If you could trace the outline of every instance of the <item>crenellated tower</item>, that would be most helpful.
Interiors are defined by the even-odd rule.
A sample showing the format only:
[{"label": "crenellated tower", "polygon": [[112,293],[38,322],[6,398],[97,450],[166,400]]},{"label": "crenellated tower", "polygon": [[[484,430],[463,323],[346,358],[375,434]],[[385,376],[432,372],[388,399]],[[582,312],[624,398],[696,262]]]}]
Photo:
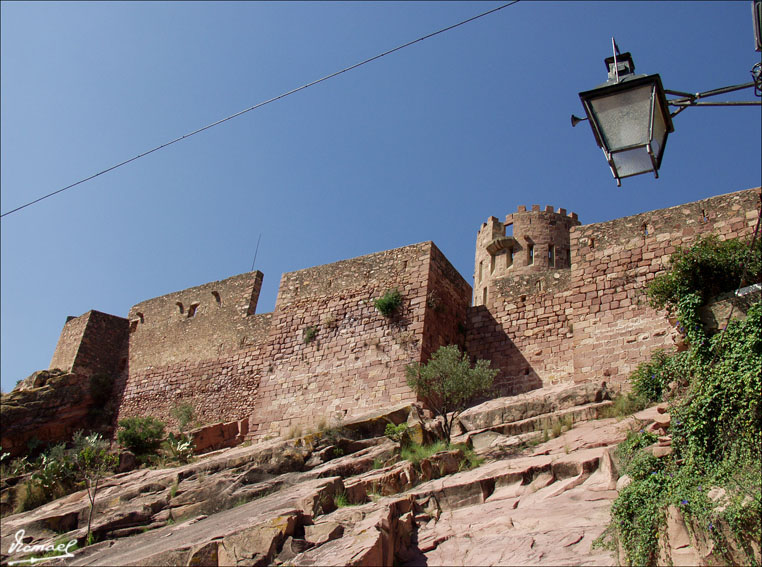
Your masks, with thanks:
[{"label": "crenellated tower", "polygon": [[504,223],[492,215],[481,227],[477,236],[475,263],[473,305],[483,305],[488,303],[490,283],[496,279],[508,276],[541,271],[570,268],[570,229],[580,224],[576,213],[567,214],[566,209],[560,208],[556,211],[551,205],[542,210],[539,205],[533,205],[529,211],[523,206],[519,206],[517,212],[507,215]]}]

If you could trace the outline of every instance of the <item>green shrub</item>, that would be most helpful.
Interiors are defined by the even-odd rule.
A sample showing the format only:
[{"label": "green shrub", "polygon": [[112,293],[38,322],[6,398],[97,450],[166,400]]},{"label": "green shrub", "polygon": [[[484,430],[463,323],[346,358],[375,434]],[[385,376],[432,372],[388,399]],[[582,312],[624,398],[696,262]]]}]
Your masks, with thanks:
[{"label": "green shrub", "polygon": [[641,363],[631,375],[630,380],[633,386],[633,392],[636,397],[640,397],[649,402],[656,402],[661,400],[663,392],[668,384],[673,381],[687,381],[691,371],[690,352],[667,354],[663,349],[658,349],[652,353],[650,361]]},{"label": "green shrub", "polygon": [[355,503],[351,503],[348,498],[346,492],[343,491],[338,493],[334,497],[334,504],[337,508],[341,508],[351,506],[355,506],[359,504]]},{"label": "green shrub", "polygon": [[177,436],[170,432],[165,443],[168,452],[172,458],[182,463],[188,463],[194,454],[194,443],[189,437],[184,434],[181,434]]},{"label": "green shrub", "polygon": [[411,441],[407,424],[403,423],[396,425],[388,423],[385,428],[384,435],[393,441],[397,442],[404,446],[409,444]]},{"label": "green shrub", "polygon": [[728,325],[724,337],[719,333],[710,340],[709,348],[717,357],[715,363],[697,364],[694,370],[694,378],[691,382],[689,396],[671,410],[673,441],[676,451],[690,462],[712,461],[723,457],[727,447],[738,443],[758,448],[762,443],[762,406],[759,402],[759,394],[762,389],[762,332],[762,303],[758,302],[750,308],[744,321],[733,321]]},{"label": "green shrub", "polygon": [[461,450],[464,456],[460,464],[460,470],[469,470],[481,466],[484,462],[484,458],[478,456],[474,450],[465,443],[458,443],[450,446],[451,449],[457,449]]},{"label": "green shrub", "polygon": [[170,414],[177,420],[180,431],[183,432],[188,425],[194,421],[195,417],[195,410],[193,405],[188,402],[184,402],[173,407]]},{"label": "green shrub", "polygon": [[374,304],[377,310],[385,317],[390,317],[402,306],[402,297],[400,293],[396,288],[391,290],[387,290],[383,296],[375,300]]},{"label": "green shrub", "polygon": [[152,454],[156,452],[160,446],[164,437],[165,424],[156,418],[149,416],[137,417],[127,418],[119,422],[119,429],[117,433],[117,439],[120,444],[138,456],[143,456]]},{"label": "green shrub", "polygon": [[658,440],[658,435],[641,430],[640,432],[629,431],[627,435],[627,438],[616,447],[615,455],[619,462],[619,470],[626,471],[634,455],[641,449],[653,444]]},{"label": "green shrub", "polygon": [[303,331],[303,339],[305,344],[309,344],[316,338],[318,331],[317,327],[313,326],[307,326]]},{"label": "green shrub", "polygon": [[626,417],[642,410],[649,406],[649,401],[645,398],[634,393],[629,392],[616,396],[613,400],[613,404],[605,407],[601,409],[599,414],[601,418]]},{"label": "green shrub", "polygon": [[653,307],[675,309],[682,298],[689,294],[696,293],[702,302],[724,292],[735,290],[741,282],[742,266],[746,263],[747,277],[746,285],[762,281],[762,240],[758,239],[750,255],[748,243],[735,239],[720,241],[714,234],[700,239],[689,249],[678,248],[671,256],[671,266],[669,271],[656,277],[649,285],[647,293]]}]

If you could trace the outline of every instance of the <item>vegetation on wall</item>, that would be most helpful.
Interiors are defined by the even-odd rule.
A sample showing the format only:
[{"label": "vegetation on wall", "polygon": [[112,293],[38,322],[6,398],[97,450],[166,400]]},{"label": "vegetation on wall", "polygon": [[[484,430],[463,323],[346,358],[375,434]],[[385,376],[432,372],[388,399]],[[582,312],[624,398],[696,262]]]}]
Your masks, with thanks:
[{"label": "vegetation on wall", "polygon": [[654,305],[669,308],[679,316],[678,326],[690,341],[690,350],[672,354],[657,352],[631,376],[634,395],[653,402],[662,399],[667,385],[673,382],[679,386],[670,399],[672,454],[659,459],[643,449],[655,441],[655,436],[645,432],[633,433],[619,448],[620,472],[631,476],[632,482],[621,491],[612,508],[611,544],[621,543],[627,563],[631,565],[655,564],[658,560],[660,533],[664,532],[668,506],[678,509],[691,529],[701,531],[713,541],[715,557],[730,564],[755,562],[750,542],[761,540],[762,474],[759,467],[762,442],[762,407],[758,401],[762,387],[762,303],[758,302],[749,309],[745,321],[731,321],[725,330],[711,337],[706,334],[698,318],[698,308],[713,295],[737,288],[742,272],[737,265],[745,259],[751,278],[759,278],[759,247],[751,260],[744,253],[749,244],[706,238],[687,251],[680,250],[673,256],[672,271],[655,279],[647,291]]},{"label": "vegetation on wall", "polygon": [[[700,239],[689,249],[678,248],[671,256],[669,271],[656,277],[648,287],[647,293],[652,306],[659,309],[666,307],[673,312],[688,295],[697,294],[702,303],[722,293],[734,290],[745,285],[762,281],[762,240],[757,239],[753,248],[750,252],[749,243],[738,239],[720,240],[713,234]],[[745,267],[746,275],[742,282]]]},{"label": "vegetation on wall", "polygon": [[175,405],[170,412],[172,417],[176,419],[178,423],[178,427],[181,432],[185,431],[187,427],[193,423],[196,419],[194,406],[188,402],[184,402]]},{"label": "vegetation on wall", "polygon": [[313,326],[307,326],[303,331],[303,339],[305,344],[308,344],[314,341],[317,335],[318,331],[317,327]]},{"label": "vegetation on wall", "polygon": [[387,290],[383,296],[374,301],[374,305],[379,312],[385,317],[390,317],[402,306],[402,297],[399,291],[396,288],[391,290]]}]

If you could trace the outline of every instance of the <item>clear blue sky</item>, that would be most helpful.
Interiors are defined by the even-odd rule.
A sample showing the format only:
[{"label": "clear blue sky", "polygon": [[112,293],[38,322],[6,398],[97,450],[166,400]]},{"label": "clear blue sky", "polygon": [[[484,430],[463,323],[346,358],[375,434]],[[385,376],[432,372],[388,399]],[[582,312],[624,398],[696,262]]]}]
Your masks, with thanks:
[{"label": "clear blue sky", "polygon": [[[638,73],[660,73],[666,88],[695,92],[750,81],[749,71],[760,55],[754,51],[750,2],[522,2],[252,112],[2,219],[2,389],[8,391],[30,372],[47,367],[66,317],[95,309],[123,317],[139,301],[250,270],[259,233],[262,237],[256,267],[266,274],[258,313],[272,310],[281,273],[432,239],[468,281],[472,282],[474,242],[478,226],[491,215],[502,217],[521,204],[553,205],[577,212],[583,223],[597,222],[751,187],[760,184],[760,108],[688,109],[676,118],[658,181],[647,175],[629,179],[618,189],[586,123],[570,128],[570,113],[583,114],[577,93],[605,81],[612,34],[623,51],[632,51]],[[413,39],[501,4],[490,2],[355,3],[137,2],[3,2],[1,8],[1,179],[3,212],[206,124]],[[735,99],[754,99],[749,89]]]}]

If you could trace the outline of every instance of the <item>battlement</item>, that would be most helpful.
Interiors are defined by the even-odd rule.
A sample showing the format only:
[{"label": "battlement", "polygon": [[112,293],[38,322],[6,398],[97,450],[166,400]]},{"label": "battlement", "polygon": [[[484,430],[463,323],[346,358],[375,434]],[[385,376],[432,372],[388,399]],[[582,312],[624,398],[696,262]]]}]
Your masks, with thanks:
[{"label": "battlement", "polygon": [[[541,211],[540,205],[535,204],[531,206],[530,211],[527,211],[527,207],[524,205],[520,205],[516,208],[518,213],[532,212],[533,213],[537,212],[552,213],[564,217],[568,217],[573,221],[578,221],[578,215],[574,211],[567,215],[567,209],[563,208],[554,209],[553,205],[548,205]],[[507,214],[505,224],[511,224],[512,220],[513,214]]]},{"label": "battlement", "polygon": [[525,205],[520,205],[515,213],[508,214],[503,223],[492,215],[481,227],[477,236],[475,264],[473,305],[487,305],[489,300],[489,287],[495,279],[522,274],[561,269],[571,268],[570,235],[571,228],[580,224],[577,213],[568,214],[565,208],[554,209],[550,204],[542,211],[539,205],[533,205],[529,211]]}]

